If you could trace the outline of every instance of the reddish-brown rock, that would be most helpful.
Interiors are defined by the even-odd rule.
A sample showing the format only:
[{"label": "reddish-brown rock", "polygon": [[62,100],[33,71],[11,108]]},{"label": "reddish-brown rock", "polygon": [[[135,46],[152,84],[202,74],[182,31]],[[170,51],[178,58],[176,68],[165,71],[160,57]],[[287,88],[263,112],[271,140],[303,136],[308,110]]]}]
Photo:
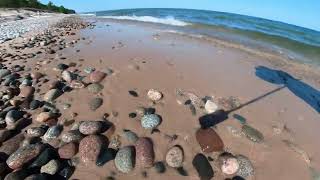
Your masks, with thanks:
[{"label": "reddish-brown rock", "polygon": [[40,79],[43,75],[42,73],[38,72],[33,72],[32,74],[31,72],[31,77],[36,80]]},{"label": "reddish-brown rock", "polygon": [[79,150],[80,158],[85,164],[96,163],[96,162],[101,151],[104,145],[104,142],[101,136],[95,135],[89,135],[81,140],[79,146]]},{"label": "reddish-brown rock", "polygon": [[74,143],[69,143],[64,145],[58,149],[58,153],[60,157],[60,158],[65,159],[70,159],[78,152],[78,148],[76,144]]},{"label": "reddish-brown rock", "polygon": [[101,81],[105,78],[106,74],[106,73],[99,71],[95,71],[91,73],[89,79],[90,77],[90,81],[94,83],[97,83]]},{"label": "reddish-brown rock", "polygon": [[32,144],[20,148],[16,151],[10,155],[6,162],[8,166],[12,169],[16,169],[20,168],[25,164],[29,162],[40,154],[43,148],[43,145],[41,144]]},{"label": "reddish-brown rock", "polygon": [[32,96],[35,90],[34,87],[30,86],[24,86],[20,88],[20,92],[19,96],[22,97],[28,97]]},{"label": "reddish-brown rock", "polygon": [[220,137],[213,129],[209,128],[205,129],[199,129],[196,133],[196,138],[203,152],[208,153],[213,152],[222,151],[224,147],[224,144]]},{"label": "reddish-brown rock", "polygon": [[154,155],[153,144],[151,140],[152,139],[146,138],[139,138],[139,139],[136,143],[135,147],[136,151],[136,161],[138,165],[139,166],[145,168],[152,167],[154,162]]}]

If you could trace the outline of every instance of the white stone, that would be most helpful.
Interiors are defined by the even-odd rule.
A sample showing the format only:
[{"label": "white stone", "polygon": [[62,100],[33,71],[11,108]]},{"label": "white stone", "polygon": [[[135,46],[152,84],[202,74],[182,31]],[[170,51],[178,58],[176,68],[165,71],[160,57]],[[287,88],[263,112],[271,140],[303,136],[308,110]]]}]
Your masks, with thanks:
[{"label": "white stone", "polygon": [[205,104],[205,108],[208,114],[209,113],[213,113],[218,110],[218,106],[212,101],[211,100],[207,100],[207,102]]},{"label": "white stone", "polygon": [[224,174],[231,175],[235,174],[239,169],[239,164],[236,158],[229,158],[227,159],[223,162],[221,166],[221,170]]},{"label": "white stone", "polygon": [[161,92],[154,89],[150,89],[147,94],[148,98],[153,101],[159,101],[162,97],[162,93]]}]

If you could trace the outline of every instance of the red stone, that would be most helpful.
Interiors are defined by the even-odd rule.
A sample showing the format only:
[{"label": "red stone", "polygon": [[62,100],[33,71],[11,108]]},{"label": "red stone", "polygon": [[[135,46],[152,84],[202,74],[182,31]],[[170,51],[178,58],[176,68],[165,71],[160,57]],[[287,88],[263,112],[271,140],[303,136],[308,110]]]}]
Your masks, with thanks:
[{"label": "red stone", "polygon": [[151,140],[152,139],[146,138],[139,138],[139,139],[136,143],[135,147],[136,151],[136,161],[139,166],[143,168],[148,168],[153,166],[154,160],[154,155],[153,144]]},{"label": "red stone", "polygon": [[224,144],[222,140],[218,134],[212,129],[210,128],[206,128],[208,129],[199,129],[196,133],[196,138],[203,152],[208,153],[213,152],[222,151],[224,147]]}]

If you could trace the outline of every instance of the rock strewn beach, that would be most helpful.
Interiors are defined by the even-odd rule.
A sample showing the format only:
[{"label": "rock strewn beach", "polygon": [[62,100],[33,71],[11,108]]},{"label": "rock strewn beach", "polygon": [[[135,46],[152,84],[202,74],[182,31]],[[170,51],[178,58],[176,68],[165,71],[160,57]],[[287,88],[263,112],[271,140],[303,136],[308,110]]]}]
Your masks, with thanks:
[{"label": "rock strewn beach", "polygon": [[[166,33],[162,33],[152,26],[147,25],[72,16],[60,16],[25,20],[35,25],[32,33],[24,34],[24,30],[18,30],[19,37],[0,44],[1,48],[0,61],[1,94],[0,133],[1,146],[0,177],[8,179],[57,178],[70,179],[165,179],[309,179],[311,172],[315,179],[319,177],[316,170],[320,167],[317,137],[318,113],[285,89],[245,106],[245,103],[277,87],[262,81],[254,76],[255,66],[262,65],[277,68],[268,59],[235,49],[204,41]],[[3,34],[11,28],[17,27],[24,29],[19,21],[0,26],[4,28]],[[300,129],[310,129],[305,132]]]}]

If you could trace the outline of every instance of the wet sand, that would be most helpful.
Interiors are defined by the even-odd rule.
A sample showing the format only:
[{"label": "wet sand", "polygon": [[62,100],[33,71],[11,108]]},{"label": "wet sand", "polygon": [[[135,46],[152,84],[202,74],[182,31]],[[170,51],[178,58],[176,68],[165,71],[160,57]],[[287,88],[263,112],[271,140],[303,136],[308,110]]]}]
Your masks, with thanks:
[{"label": "wet sand", "polygon": [[[112,160],[102,167],[88,166],[81,163],[77,166],[72,178],[77,179],[104,179],[116,172],[115,179],[126,179],[131,178],[144,179],[141,172],[146,171],[149,179],[199,179],[196,171],[192,165],[193,156],[202,151],[195,137],[195,132],[200,128],[199,119],[204,113],[199,111],[194,117],[187,106],[177,103],[176,91],[179,89],[196,94],[200,97],[213,96],[215,101],[221,98],[236,97],[242,104],[279,87],[262,80],[255,76],[255,67],[260,65],[272,68],[281,69],[302,77],[304,81],[319,90],[320,85],[317,81],[317,71],[312,77],[304,76],[306,70],[295,65],[281,66],[277,65],[276,60],[252,54],[239,49],[226,47],[215,43],[198,39],[162,32],[152,27],[138,24],[110,21],[98,21],[95,28],[81,30],[74,36],[67,38],[76,39],[82,39],[73,47],[69,47],[52,55],[46,54],[27,60],[26,65],[34,70],[37,63],[40,64],[39,71],[47,75],[50,81],[60,76],[60,72],[52,70],[60,63],[77,63],[76,68],[81,70],[81,75],[85,75],[83,68],[92,67],[102,71],[110,68],[115,72],[108,76],[100,83],[105,87],[100,94],[94,95],[85,88],[65,93],[57,99],[56,106],[61,107],[63,103],[71,103],[70,109],[64,110],[60,108],[62,116],[58,120],[70,119],[72,113],[77,113],[75,121],[98,120],[106,113],[111,114],[107,119],[114,124],[115,130],[113,135],[105,133],[109,139],[117,135],[121,136],[123,129],[129,129],[142,137],[150,137],[153,141],[156,161],[165,161],[165,155],[169,148],[175,145],[179,145],[183,147],[185,157],[183,166],[190,176],[184,177],[180,175],[172,168],[167,167],[166,173],[162,174],[155,173],[154,168],[146,169],[135,168],[133,172],[123,174],[117,171]],[[229,119],[217,125],[214,129],[219,134],[225,145],[225,151],[246,156],[252,161],[256,173],[250,179],[264,180],[271,179],[311,179],[309,167],[320,170],[320,147],[318,127],[320,127],[319,114],[306,103],[285,88],[238,110],[229,115]],[[151,133],[140,126],[140,117],[132,119],[127,115],[141,106],[146,107],[154,107],[157,114],[161,115],[163,121],[158,128],[160,133]],[[264,136],[264,142],[259,144],[252,142],[243,136],[239,137],[234,136],[227,128],[231,126],[241,131],[241,124],[233,118],[233,114],[238,114],[244,117],[249,125],[260,131]],[[288,147],[282,140],[289,140],[293,142],[310,156],[311,164],[306,163],[302,156]],[[162,92],[164,97],[161,101],[154,104],[147,98],[148,89],[156,89]],[[89,109],[88,101],[95,96],[103,98],[104,104],[94,112]],[[223,175],[213,160],[211,164],[215,172],[214,179],[224,179],[228,177]],[[49,90],[48,84],[43,84],[38,95],[42,95]],[[131,145],[124,138],[120,137],[121,146]],[[139,97],[133,97],[127,92],[132,89],[138,93]],[[165,135],[177,135],[178,139],[171,141]],[[219,153],[203,153],[215,159]],[[18,60],[11,63],[23,63]],[[32,117],[40,112],[35,111]],[[50,60],[48,64],[41,63]],[[65,132],[71,127],[65,127]],[[62,61],[59,57],[66,57]],[[115,111],[119,114],[114,117]]]}]

